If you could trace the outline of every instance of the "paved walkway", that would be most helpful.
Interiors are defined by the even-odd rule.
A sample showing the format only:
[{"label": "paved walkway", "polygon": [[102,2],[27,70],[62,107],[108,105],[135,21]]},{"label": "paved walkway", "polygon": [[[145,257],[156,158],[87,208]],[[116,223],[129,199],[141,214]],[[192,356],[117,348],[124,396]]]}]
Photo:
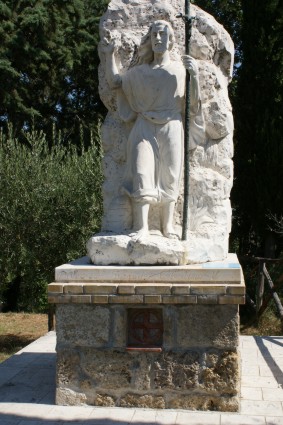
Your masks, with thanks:
[{"label": "paved walkway", "polygon": [[55,386],[55,333],[51,332],[34,342],[0,365],[0,425],[124,425],[128,424],[167,425],[283,425],[283,337],[258,337],[240,336],[240,346],[242,357],[242,391],[241,412],[237,414],[233,413],[205,412],[185,411],[115,408],[74,407],[54,406]]}]

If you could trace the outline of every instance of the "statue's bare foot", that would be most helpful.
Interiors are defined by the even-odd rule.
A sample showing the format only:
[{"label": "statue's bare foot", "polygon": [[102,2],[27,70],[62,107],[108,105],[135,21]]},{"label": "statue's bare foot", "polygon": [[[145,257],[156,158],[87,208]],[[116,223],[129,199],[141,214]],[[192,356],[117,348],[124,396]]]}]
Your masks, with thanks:
[{"label": "statue's bare foot", "polygon": [[133,242],[139,242],[144,239],[148,237],[149,235],[149,233],[148,228],[142,228],[138,231],[130,234],[131,237]]},{"label": "statue's bare foot", "polygon": [[174,239],[178,240],[180,239],[178,235],[174,230],[173,228],[163,230],[163,235],[168,238],[170,239]]}]

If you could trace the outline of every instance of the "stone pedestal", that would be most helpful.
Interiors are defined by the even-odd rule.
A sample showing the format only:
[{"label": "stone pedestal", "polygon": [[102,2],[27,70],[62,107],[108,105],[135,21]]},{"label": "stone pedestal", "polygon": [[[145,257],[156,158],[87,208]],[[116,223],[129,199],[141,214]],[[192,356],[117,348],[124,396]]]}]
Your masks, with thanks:
[{"label": "stone pedestal", "polygon": [[66,405],[84,405],[161,408],[170,408],[229,411],[237,411],[239,407],[239,365],[238,342],[239,327],[238,305],[244,303],[245,288],[241,269],[235,255],[230,254],[225,262],[218,262],[174,267],[166,266],[93,266],[87,257],[56,268],[56,282],[49,285],[49,303],[56,303],[57,357],[57,384],[56,403]]}]

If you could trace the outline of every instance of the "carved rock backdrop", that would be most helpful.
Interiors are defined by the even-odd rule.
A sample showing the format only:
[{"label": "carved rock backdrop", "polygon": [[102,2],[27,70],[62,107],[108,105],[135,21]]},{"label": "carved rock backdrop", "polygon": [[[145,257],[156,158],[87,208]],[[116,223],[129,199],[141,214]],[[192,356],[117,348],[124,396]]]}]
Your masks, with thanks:
[{"label": "carved rock backdrop", "polygon": [[[201,96],[206,128],[206,143],[190,151],[190,186],[189,215],[190,231],[186,247],[188,262],[198,262],[224,259],[228,252],[228,239],[231,228],[231,216],[230,195],[233,179],[233,118],[227,88],[232,76],[234,49],[233,43],[228,32],[210,15],[192,4],[191,12],[194,17],[190,50],[190,54],[197,60],[200,73]],[[184,24],[181,19],[176,18],[177,13],[183,10],[183,1],[179,0],[170,1],[126,0],[112,0],[100,23],[100,34],[102,39],[108,29],[117,40],[119,45],[117,63],[120,74],[125,72],[136,62],[137,48],[143,35],[147,33],[150,23],[158,19],[165,19],[173,25],[176,41],[175,46],[171,51],[172,59],[179,60],[184,51]],[[130,199],[120,193],[120,189],[125,167],[127,139],[131,128],[120,119],[117,110],[116,92],[109,88],[105,74],[105,58],[103,53],[99,51],[101,61],[99,72],[99,88],[101,98],[109,111],[102,128],[104,155],[103,165],[105,178],[103,187],[104,211],[102,231],[120,232],[130,230],[132,222]],[[183,191],[181,186],[175,213],[175,226],[177,231],[181,236]],[[151,208],[150,225],[152,229],[159,229],[159,213],[158,206]]]}]

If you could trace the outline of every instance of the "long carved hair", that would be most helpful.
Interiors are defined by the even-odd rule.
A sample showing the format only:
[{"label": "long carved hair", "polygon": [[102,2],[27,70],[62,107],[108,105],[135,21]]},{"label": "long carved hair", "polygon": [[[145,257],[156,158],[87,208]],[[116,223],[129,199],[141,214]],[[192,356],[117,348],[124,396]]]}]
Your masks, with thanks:
[{"label": "long carved hair", "polygon": [[151,41],[151,34],[152,30],[155,25],[161,24],[167,27],[169,31],[169,39],[170,43],[169,45],[169,49],[170,51],[173,47],[175,42],[175,38],[173,29],[170,23],[164,20],[156,20],[151,24],[147,33],[142,37],[140,45],[138,48],[138,52],[137,53],[138,59],[136,64],[138,65],[151,63],[153,60],[153,53]]}]

